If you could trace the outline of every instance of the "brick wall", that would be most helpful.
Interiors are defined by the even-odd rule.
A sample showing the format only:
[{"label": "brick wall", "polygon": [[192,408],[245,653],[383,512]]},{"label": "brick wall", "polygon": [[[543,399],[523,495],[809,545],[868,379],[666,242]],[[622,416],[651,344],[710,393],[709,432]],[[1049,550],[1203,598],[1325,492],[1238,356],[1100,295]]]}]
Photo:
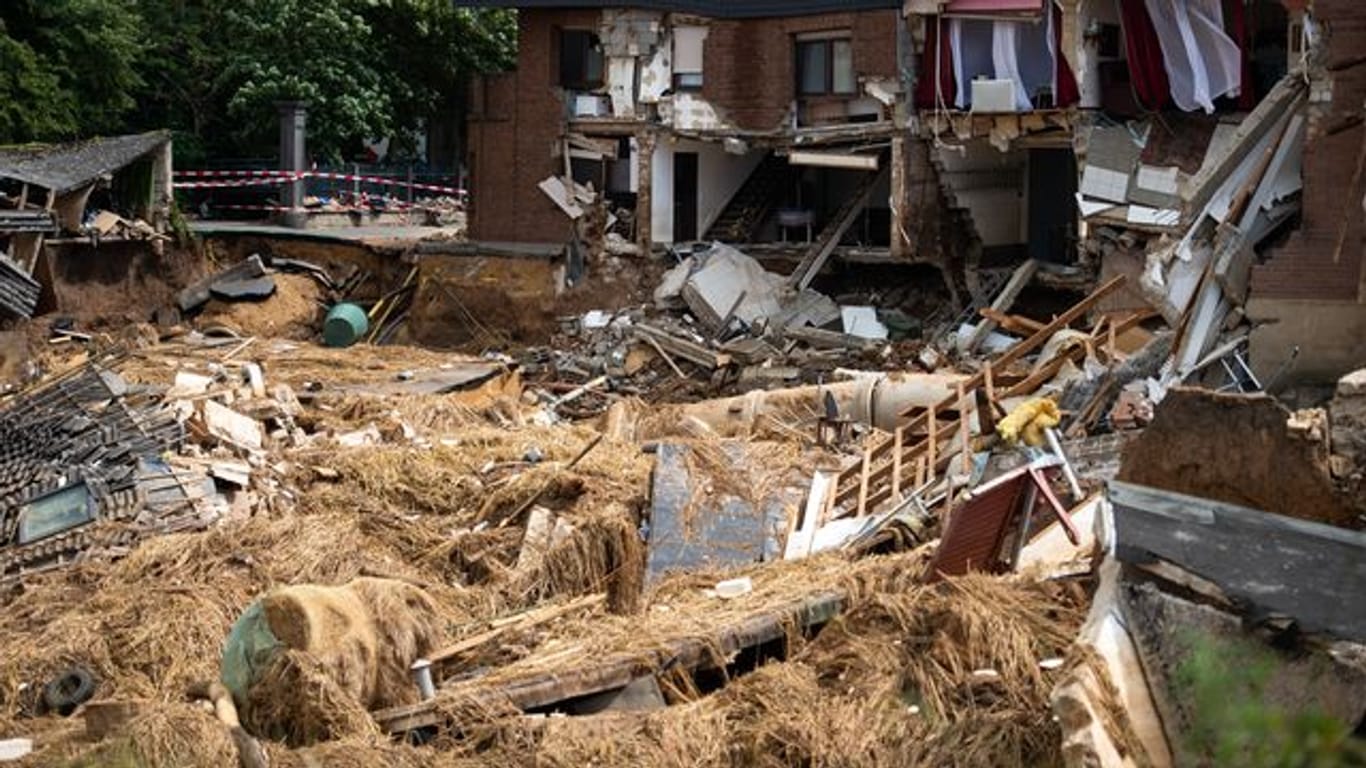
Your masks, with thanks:
[{"label": "brick wall", "polygon": [[571,222],[536,186],[543,178],[563,171],[558,148],[565,127],[565,107],[555,81],[558,69],[558,30],[564,28],[597,29],[600,12],[593,10],[544,10],[519,13],[519,52],[516,72],[484,78],[481,95],[474,99],[477,111],[470,116],[470,161],[473,204],[469,220],[470,238],[489,241],[564,242],[571,237]]},{"label": "brick wall", "polygon": [[[472,206],[469,219],[470,238],[491,241],[562,242],[570,239],[571,223],[535,185],[545,177],[563,172],[557,148],[565,127],[565,107],[556,84],[559,28],[597,29],[600,13],[595,10],[537,10],[519,12],[519,52],[516,72],[486,78],[475,86],[469,129]],[[738,127],[755,130],[780,128],[794,95],[794,35],[804,32],[847,29],[852,32],[856,76],[896,77],[897,10],[815,15],[804,17],[713,22],[704,48],[704,96]]]},{"label": "brick wall", "polygon": [[793,36],[801,33],[837,30],[851,30],[856,77],[896,77],[896,25],[900,23],[898,11],[890,10],[816,15],[802,17],[712,22],[704,50],[705,77],[702,96],[738,127],[751,130],[770,130],[782,125],[795,94],[795,85]]},{"label": "brick wall", "polygon": [[[1254,268],[1251,293],[1255,299],[1313,299],[1325,301],[1365,301],[1363,266],[1366,260],[1366,213],[1362,209],[1363,186],[1359,179],[1355,190],[1350,188],[1366,138],[1366,126],[1357,125],[1329,136],[1328,131],[1353,116],[1360,116],[1366,97],[1366,65],[1357,65],[1326,73],[1332,80],[1332,102],[1310,105],[1309,128],[1303,158],[1302,224],[1283,245],[1272,251],[1267,262]],[[1326,24],[1328,31],[1327,65],[1350,60],[1366,49],[1366,4],[1358,0],[1314,0],[1315,17]]]}]

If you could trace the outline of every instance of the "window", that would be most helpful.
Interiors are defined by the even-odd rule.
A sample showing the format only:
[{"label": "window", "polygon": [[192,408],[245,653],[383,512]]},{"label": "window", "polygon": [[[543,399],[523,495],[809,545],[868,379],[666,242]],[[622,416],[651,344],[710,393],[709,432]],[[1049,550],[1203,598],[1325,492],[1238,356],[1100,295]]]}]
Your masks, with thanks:
[{"label": "window", "polygon": [[94,501],[85,483],[80,482],[32,500],[20,508],[17,543],[23,545],[94,521],[95,510]]},{"label": "window", "polygon": [[676,26],[673,31],[673,82],[675,91],[700,90],[703,85],[703,51],[708,29],[701,26]]},{"label": "window", "polygon": [[798,91],[800,95],[854,94],[855,86],[851,41],[847,38],[829,38],[813,40],[797,40],[797,63]]},{"label": "window", "polygon": [[560,56],[559,83],[561,87],[571,90],[595,90],[604,84],[604,72],[603,57],[598,38],[594,33],[584,30],[560,30]]}]

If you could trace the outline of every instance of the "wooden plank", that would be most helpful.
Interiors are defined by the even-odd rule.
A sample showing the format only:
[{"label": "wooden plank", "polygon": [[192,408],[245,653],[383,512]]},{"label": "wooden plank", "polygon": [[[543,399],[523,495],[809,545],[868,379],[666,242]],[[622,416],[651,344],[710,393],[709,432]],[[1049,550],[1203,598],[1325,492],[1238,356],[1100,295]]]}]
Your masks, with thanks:
[{"label": "wooden plank", "polygon": [[971,453],[971,444],[969,422],[967,416],[970,405],[967,396],[967,391],[960,381],[958,385],[959,407],[959,415],[958,420],[962,459],[962,470],[964,474],[971,475],[972,464]]},{"label": "wooden plank", "polygon": [[1226,144],[1217,157],[1209,158],[1202,170],[1183,187],[1181,194],[1185,201],[1181,226],[1189,226],[1199,212],[1203,211],[1214,194],[1250,151],[1276,123],[1279,116],[1296,111],[1294,105],[1305,95],[1305,84],[1293,73],[1282,78],[1239,125],[1230,141]]},{"label": "wooden plank", "polygon": [[679,668],[689,670],[710,666],[719,650],[722,657],[787,636],[793,624],[802,629],[827,622],[847,609],[849,597],[845,590],[828,590],[735,620],[710,635],[691,635],[666,639],[650,650],[611,654],[599,660],[550,672],[537,672],[496,685],[485,684],[476,678],[441,687],[435,700],[375,712],[374,717],[384,731],[393,735],[422,728],[459,726],[448,721],[440,709],[445,699],[471,699],[476,703],[488,705],[509,703],[524,710],[545,708],[566,700],[623,687],[638,678],[668,669]]},{"label": "wooden plank", "polygon": [[928,434],[926,440],[928,441],[927,448],[927,467],[931,475],[933,474],[939,436],[936,426],[936,406],[929,410],[927,416]]},{"label": "wooden plank", "polygon": [[822,523],[823,514],[829,503],[836,478],[830,473],[818,470],[814,473],[799,527],[791,533],[785,544],[783,559],[798,559],[808,556],[816,533]]},{"label": "wooden plank", "polygon": [[[1008,311],[1023,290],[1033,278],[1039,267],[1039,263],[1033,259],[1028,259],[1019,265],[1005,285],[991,303],[990,309],[1000,312]],[[984,318],[976,324],[975,328],[965,345],[965,350],[970,353],[982,343],[996,326],[995,322],[983,312]]]},{"label": "wooden plank", "polygon": [[984,317],[989,319],[1006,331],[1015,333],[1032,334],[1044,327],[1046,323],[1022,316],[1003,313],[989,308],[982,308],[979,313]]},{"label": "wooden plank", "polygon": [[786,285],[795,290],[805,290],[820,271],[845,233],[863,211],[873,187],[888,171],[885,166],[875,173],[869,174],[853,197],[849,199],[847,206],[838,219],[821,234],[817,242],[811,246],[803,260],[789,277]]},{"label": "wooden plank", "polygon": [[892,476],[892,498],[898,502],[901,498],[901,481],[902,469],[903,437],[904,429],[898,425],[894,432],[894,444],[892,454],[893,467]]},{"label": "wooden plank", "polygon": [[577,611],[592,608],[604,602],[605,594],[595,594],[576,599],[561,605],[545,607],[491,621],[489,630],[463,639],[434,652],[429,656],[429,660],[438,665],[446,663],[463,654],[487,644],[513,629],[522,629],[545,623]]},{"label": "wooden plank", "polygon": [[[1117,275],[1097,288],[1092,293],[1047,324],[1032,336],[1017,343],[1003,353],[992,363],[998,368],[1002,369],[1021,359],[1047,342],[1052,335],[1082,316],[1091,309],[1102,299],[1122,286],[1126,280],[1126,275]],[[979,371],[966,382],[965,386],[970,389],[981,385],[985,376]],[[952,406],[954,396],[950,395],[938,407],[945,408]],[[909,428],[914,429],[919,425],[912,423]],[[908,409],[901,412],[903,418],[907,413]]]},{"label": "wooden plank", "polygon": [[861,478],[859,488],[859,497],[856,516],[861,517],[865,515],[867,511],[867,501],[869,476],[871,461],[871,452],[869,448],[865,448],[863,455]]},{"label": "wooden plank", "polygon": [[681,357],[710,370],[729,364],[730,359],[728,355],[711,350],[706,347],[686,339],[679,338],[664,330],[642,323],[633,327],[633,333],[639,337],[652,339],[661,347],[676,357]]},{"label": "wooden plank", "polygon": [[[1094,290],[1091,294],[1058,316],[1033,335],[1012,346],[991,364],[997,367],[1004,367],[1014,363],[1045,343],[1052,335],[1083,315],[1102,299],[1122,286],[1127,276],[1117,275]],[[932,475],[937,463],[937,450],[938,430],[934,427],[937,411],[953,408],[958,396],[955,392],[910,420],[904,427],[913,433],[923,425],[929,424],[928,437],[913,446],[910,453],[916,455],[927,448],[930,452],[929,468]],[[1052,378],[1061,368],[1065,355],[1046,364],[1042,369],[1009,389],[1002,397],[1009,397],[1021,391],[1031,392],[1044,382]],[[971,390],[984,385],[986,376],[985,371],[979,371],[962,384],[964,389]],[[871,455],[875,460],[892,449],[892,440],[888,437],[873,448]],[[872,473],[870,481],[881,482],[891,470],[889,465]],[[853,495],[850,489],[837,493],[836,504],[843,503]],[[841,485],[852,479],[855,466],[840,474]],[[910,406],[899,413],[905,419],[919,406]],[[1068,354],[1074,354],[1079,350],[1073,350]]]}]

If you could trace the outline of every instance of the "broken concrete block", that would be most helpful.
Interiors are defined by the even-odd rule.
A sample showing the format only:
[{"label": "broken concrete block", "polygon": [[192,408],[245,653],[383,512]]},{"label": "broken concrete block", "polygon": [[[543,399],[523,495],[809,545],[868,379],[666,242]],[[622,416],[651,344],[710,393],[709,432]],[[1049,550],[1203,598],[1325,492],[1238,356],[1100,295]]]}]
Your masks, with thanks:
[{"label": "broken concrete block", "polygon": [[205,400],[203,406],[203,417],[206,428],[210,434],[235,446],[252,450],[260,450],[263,444],[264,436],[259,422],[213,400]]},{"label": "broken concrete block", "polygon": [[922,348],[917,356],[917,360],[926,371],[933,372],[943,363],[943,356],[938,349],[929,345]]},{"label": "broken concrete block", "polygon": [[886,340],[889,334],[888,328],[878,319],[876,307],[868,306],[840,306],[843,329],[845,334],[867,339]]},{"label": "broken concrete block", "polygon": [[217,462],[210,466],[209,473],[213,478],[244,489],[249,485],[251,473],[251,466],[245,462]]},{"label": "broken concrete block", "polygon": [[370,445],[380,445],[383,441],[383,437],[377,427],[372,423],[363,429],[336,435],[336,441],[343,447],[360,447]]},{"label": "broken concrete block", "polygon": [[682,288],[682,297],[689,307],[707,327],[716,328],[729,316],[751,325],[760,319],[777,316],[781,308],[778,297],[784,282],[780,276],[767,272],[757,261],[733,248],[716,243],[706,254],[704,264],[690,275]]},{"label": "broken concrete block", "polygon": [[682,260],[679,264],[665,272],[653,294],[653,299],[657,307],[666,309],[679,308],[682,304],[681,292],[696,264],[692,256]]},{"label": "broken concrete block", "polygon": [[1359,471],[1366,472],[1366,369],[1360,369],[1341,378],[1328,408],[1330,419],[1332,453],[1342,457]]},{"label": "broken concrete block", "polygon": [[553,535],[558,521],[556,514],[546,507],[536,505],[529,511],[522,542],[514,570],[520,572],[529,572],[539,567],[552,544]]},{"label": "broken concrete block", "polygon": [[266,275],[264,265],[259,255],[254,254],[243,261],[200,281],[181,291],[177,298],[177,304],[181,312],[186,312],[201,306],[210,300],[213,286],[221,282],[227,283],[240,280],[248,280]]},{"label": "broken concrete block", "polygon": [[32,752],[33,746],[32,740],[27,738],[16,738],[12,739],[0,740],[0,762],[20,760]]},{"label": "broken concrete block", "polygon": [[166,399],[188,398],[205,393],[214,382],[213,377],[202,375],[187,371],[176,371],[172,387],[166,393]]}]

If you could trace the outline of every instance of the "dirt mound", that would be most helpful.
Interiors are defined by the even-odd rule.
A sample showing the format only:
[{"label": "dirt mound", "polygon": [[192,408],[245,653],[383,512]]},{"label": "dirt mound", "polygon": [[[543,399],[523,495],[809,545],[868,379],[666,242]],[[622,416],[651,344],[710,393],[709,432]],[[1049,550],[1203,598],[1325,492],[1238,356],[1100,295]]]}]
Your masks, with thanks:
[{"label": "dirt mound", "polygon": [[322,290],[315,280],[305,275],[275,274],[276,291],[267,299],[257,302],[246,301],[232,302],[213,299],[206,305],[197,323],[202,328],[212,325],[222,325],[246,336],[258,336],[299,340],[314,339],[318,334],[323,313]]},{"label": "dirt mound", "polygon": [[1197,388],[1173,387],[1156,409],[1155,417],[1142,436],[1125,446],[1119,480],[1295,517],[1351,527],[1355,516],[1346,501],[1337,495],[1329,473],[1329,455],[1326,428],[1291,430],[1292,414],[1271,396],[1260,394],[1248,395],[1217,393]]}]

